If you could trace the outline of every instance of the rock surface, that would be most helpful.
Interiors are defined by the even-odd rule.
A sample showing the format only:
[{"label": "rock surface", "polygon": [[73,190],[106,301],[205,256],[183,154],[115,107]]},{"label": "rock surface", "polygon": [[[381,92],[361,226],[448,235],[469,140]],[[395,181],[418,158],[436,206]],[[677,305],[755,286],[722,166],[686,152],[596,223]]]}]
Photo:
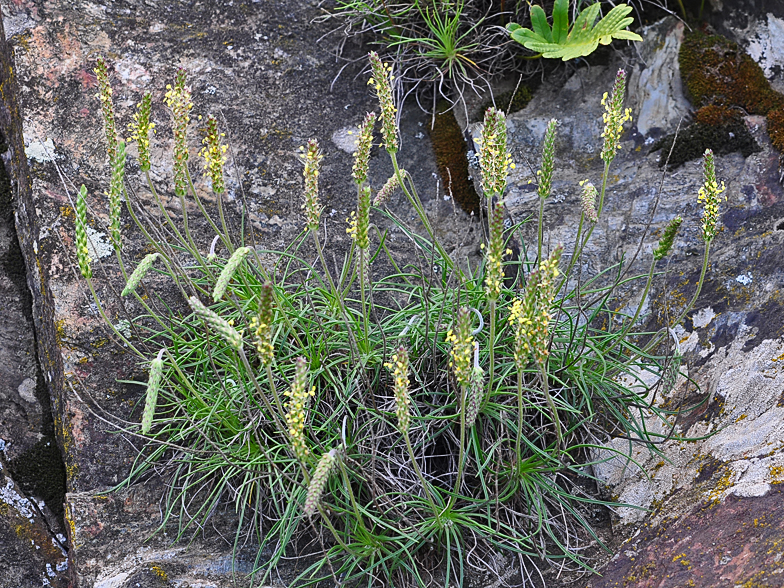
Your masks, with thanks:
[{"label": "rock surface", "polygon": [[[78,587],[229,586],[231,546],[219,534],[232,526],[231,512],[216,513],[214,527],[188,543],[173,544],[163,532],[146,542],[159,523],[160,482],[153,478],[119,494],[106,491],[124,478],[137,451],[139,441],[101,420],[102,410],[137,422],[141,387],[117,382],[144,378],[130,355],[108,336],[74,267],[71,202],[73,186],[88,185],[90,209],[105,222],[107,176],[92,68],[99,53],[110,60],[120,125],[126,124],[143,90],[153,90],[156,130],[154,180],[164,187],[171,180],[169,121],[160,99],[177,66],[188,70],[198,113],[217,113],[227,128],[234,156],[226,177],[235,207],[242,201],[242,187],[254,228],[265,245],[279,248],[299,230],[300,167],[295,150],[311,135],[319,138],[326,154],[323,181],[332,244],[344,247],[343,220],[354,205],[346,131],[374,107],[358,69],[348,68],[331,92],[331,83],[342,66],[314,43],[329,27],[311,24],[317,6],[286,0],[169,5],[148,0],[105,3],[20,0],[4,8],[4,24],[13,51],[24,123],[10,92],[10,70],[4,66],[2,126],[10,146],[7,161],[15,186],[16,228],[28,268],[41,371],[52,398],[57,437],[65,457],[67,477],[66,516],[70,582]],[[620,538],[641,530],[590,585],[601,586],[709,586],[748,582],[775,586],[781,558],[780,518],[765,518],[781,505],[782,385],[784,361],[781,250],[784,233],[784,194],[778,182],[778,155],[769,145],[761,117],[746,117],[746,123],[764,149],[746,159],[736,154],[718,159],[718,176],[727,183],[727,199],[703,296],[679,333],[686,374],[702,387],[704,406],[677,423],[682,434],[694,437],[720,431],[712,437],[689,443],[667,441],[660,456],[636,455],[650,479],[619,458],[598,468],[609,493],[646,510],[618,508],[615,531]],[[653,138],[672,131],[689,108],[674,70],[682,26],[668,20],[648,28],[640,52],[618,55],[610,66],[580,67],[564,86],[544,83],[528,107],[508,120],[513,158],[536,167],[544,125],[553,116],[560,119],[555,188],[546,209],[549,240],[570,243],[579,209],[578,181],[588,177],[598,184],[602,93],[621,64],[630,69],[630,96],[635,122],[613,167],[606,207],[584,265],[587,272],[640,250],[640,259],[648,259],[662,227],[677,213],[686,218],[662,283],[645,311],[653,320],[693,293],[700,263],[698,188],[702,181],[699,162],[692,162],[664,177],[649,149]],[[428,118],[413,115],[403,121],[403,166],[413,173],[440,231],[460,258],[476,254],[478,226],[444,200],[431,175],[435,167],[424,137]],[[46,410],[26,379],[35,380],[35,365],[19,361],[19,374],[8,375],[16,423],[34,423]],[[525,218],[537,204],[526,165],[517,165],[506,200],[514,218]],[[99,293],[114,321],[130,315],[115,297],[120,275],[109,254],[103,261]],[[775,74],[778,56],[765,39],[775,39],[778,13],[762,17],[768,35],[743,42]],[[0,540],[13,546],[15,562],[31,551],[0,524]],[[683,377],[670,398],[694,400],[693,389]],[[374,158],[372,171],[377,185],[390,173],[381,158]],[[148,198],[131,163],[128,179],[139,198]],[[53,552],[51,562],[29,556],[44,573],[63,559]],[[143,242],[132,240],[126,245],[131,259],[141,258]],[[20,448],[38,438],[16,430],[12,433]],[[407,238],[391,234],[390,246],[405,252]],[[30,355],[29,337],[10,352]],[[403,203],[395,202],[399,215],[411,215]],[[238,572],[247,572],[247,562],[240,553]],[[199,138],[193,132],[191,152],[194,160]],[[696,551],[713,541],[707,557]],[[38,571],[18,582],[37,582]],[[93,229],[97,238],[104,231],[99,221]],[[206,187],[199,173],[197,190]]]}]

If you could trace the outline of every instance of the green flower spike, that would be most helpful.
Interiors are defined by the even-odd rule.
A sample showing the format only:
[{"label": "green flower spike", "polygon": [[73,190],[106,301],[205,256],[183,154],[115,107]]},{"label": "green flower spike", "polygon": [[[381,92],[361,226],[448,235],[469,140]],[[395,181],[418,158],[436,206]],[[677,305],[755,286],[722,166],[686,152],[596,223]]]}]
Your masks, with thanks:
[{"label": "green flower spike", "polygon": [[406,434],[410,425],[410,402],[409,387],[410,383],[408,375],[409,371],[409,358],[407,349],[401,346],[392,357],[390,362],[383,365],[391,371],[394,381],[394,392],[396,407],[396,414],[398,421],[398,428],[402,434]]},{"label": "green flower spike", "polygon": [[236,331],[232,325],[214,312],[203,305],[197,297],[193,296],[188,299],[189,304],[194,313],[212,328],[220,334],[227,344],[236,350],[241,350],[243,343],[240,334]]},{"label": "green flower spike", "polygon": [[488,299],[495,300],[499,298],[504,277],[502,263],[504,251],[504,238],[503,233],[504,207],[503,203],[499,203],[490,209],[489,230],[490,234],[487,250],[485,270],[485,289]]},{"label": "green flower spike", "polygon": [[108,196],[109,206],[109,230],[114,248],[119,251],[122,245],[121,224],[121,201],[124,189],[126,154],[125,143],[120,140],[117,144],[116,157],[112,165],[112,171]]},{"label": "green flower spike", "polygon": [[478,154],[481,171],[481,182],[484,193],[488,198],[494,195],[501,196],[505,190],[507,181],[507,173],[509,168],[515,169],[511,160],[511,156],[507,151],[507,133],[505,116],[503,111],[490,107],[485,114],[485,118],[478,147]]},{"label": "green flower spike", "polygon": [[542,158],[540,170],[537,172],[539,184],[537,194],[542,199],[546,199],[551,193],[553,173],[555,168],[554,158],[556,129],[559,122],[555,119],[551,119],[548,123],[544,137]]},{"label": "green flower spike", "polygon": [[677,216],[672,220],[670,221],[665,229],[664,233],[656,248],[653,252],[653,258],[657,261],[663,259],[670,251],[673,245],[675,237],[683,221],[682,217]]},{"label": "green flower spike", "polygon": [[157,253],[151,253],[145,256],[130,276],[126,285],[120,295],[124,297],[134,292],[153,264],[160,254],[156,252]]},{"label": "green flower spike", "polygon": [[284,393],[289,399],[285,418],[292,449],[297,458],[304,463],[310,452],[307,445],[304,431],[306,418],[310,400],[315,394],[315,387],[308,386],[308,370],[305,358],[300,357],[296,359],[295,375],[290,390]]},{"label": "green flower spike", "polygon": [[302,208],[305,212],[308,230],[315,232],[319,229],[321,209],[318,194],[318,179],[320,167],[320,162],[323,157],[319,149],[318,141],[315,139],[308,140],[307,149],[299,148],[305,152],[302,156],[304,167],[305,196]]},{"label": "green flower spike", "polygon": [[225,193],[224,165],[227,160],[225,153],[229,146],[220,143],[221,139],[226,134],[218,133],[217,120],[213,115],[209,115],[206,120],[206,133],[203,142],[204,146],[199,154],[205,161],[205,171],[210,178],[212,183],[212,189],[215,194]]},{"label": "green flower spike", "polygon": [[155,128],[155,124],[150,122],[151,106],[152,97],[151,92],[147,91],[143,96],[141,101],[137,106],[137,111],[133,116],[134,122],[128,125],[131,135],[128,140],[137,142],[139,167],[141,171],[145,172],[150,170],[150,132]]},{"label": "green flower spike", "polygon": [[78,264],[82,275],[85,279],[90,279],[92,275],[90,263],[91,259],[89,253],[87,232],[86,231],[87,222],[86,205],[86,187],[82,185],[77,195],[75,215],[75,228],[77,255]]},{"label": "green flower spike", "polygon": [[367,180],[369,165],[370,152],[372,147],[373,129],[376,118],[376,113],[368,113],[360,127],[359,132],[359,137],[357,141],[357,149],[354,155],[354,165],[352,169],[352,176],[356,184],[361,187]]},{"label": "green flower spike", "polygon": [[236,249],[222,270],[220,275],[216,283],[213,294],[213,301],[217,302],[223,297],[234,274],[241,263],[246,258],[250,251],[250,247],[241,247]]},{"label": "green flower spike", "polygon": [[187,163],[189,156],[187,144],[187,127],[190,120],[189,113],[193,106],[190,89],[186,85],[186,70],[180,69],[176,74],[174,86],[168,85],[164,101],[172,113],[173,121],[174,147],[173,151],[174,163],[174,182],[175,192],[179,197],[184,196],[187,191],[188,182]]},{"label": "green flower spike", "polygon": [[459,385],[467,389],[470,385],[472,369],[472,360],[474,345],[474,341],[471,332],[471,311],[466,307],[461,307],[457,315],[456,325],[454,329],[449,329],[446,336],[446,341],[451,344],[450,358],[451,358],[449,365],[452,369]]},{"label": "green flower spike", "polygon": [[165,347],[159,351],[156,358],[152,360],[150,367],[145,403],[141,424],[141,432],[145,435],[149,433],[154,415],[163,374],[163,362],[162,357],[165,351]]},{"label": "green flower spike", "polygon": [[620,147],[620,139],[623,132],[623,125],[627,122],[632,120],[630,108],[623,110],[623,104],[626,88],[626,73],[624,69],[619,69],[610,95],[604,94],[601,103],[606,109],[603,115],[604,129],[601,135],[604,139],[601,157],[607,166],[611,163]]},{"label": "green flower spike", "polygon": [[258,312],[258,316],[252,318],[250,324],[250,328],[253,334],[258,354],[263,366],[270,365],[274,357],[274,349],[272,343],[272,325],[274,317],[273,306],[273,288],[271,282],[267,282],[262,285],[259,297]]},{"label": "green flower spike", "polygon": [[101,102],[102,118],[103,116],[105,134],[107,142],[107,151],[109,158],[110,165],[113,165],[116,157],[118,141],[115,120],[115,116],[112,99],[112,89],[109,80],[108,68],[106,62],[103,57],[98,57],[96,65],[95,71],[99,91],[96,97]]},{"label": "green flower spike", "polygon": [[367,84],[374,87],[380,105],[383,141],[386,149],[389,153],[397,152],[399,147],[396,118],[397,109],[394,105],[391,82],[395,79],[391,72],[391,65],[383,63],[376,52],[369,52],[369,58],[372,75]]},{"label": "green flower spike", "polygon": [[306,498],[303,510],[305,515],[310,518],[314,515],[325,489],[330,474],[337,460],[337,453],[335,449],[331,450],[323,454],[313,473],[307,492]]},{"label": "green flower spike", "polygon": [[[372,204],[377,207],[383,206],[394,192],[399,186],[398,178],[397,174],[393,174],[386,182],[376,196]],[[407,172],[403,169],[400,169],[401,178],[405,176]]]},{"label": "green flower spike", "polygon": [[704,208],[701,229],[701,236],[706,243],[710,243],[718,233],[719,206],[721,199],[721,195],[726,189],[724,182],[719,187],[716,177],[714,156],[712,150],[708,149],[704,152],[703,165],[703,175],[704,179],[703,186],[699,189],[698,201],[704,204]]}]

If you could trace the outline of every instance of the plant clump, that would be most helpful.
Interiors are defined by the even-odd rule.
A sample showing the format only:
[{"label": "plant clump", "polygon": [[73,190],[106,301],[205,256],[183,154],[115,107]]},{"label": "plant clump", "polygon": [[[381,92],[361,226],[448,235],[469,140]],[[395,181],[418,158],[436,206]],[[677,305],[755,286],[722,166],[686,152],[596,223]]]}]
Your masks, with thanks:
[{"label": "plant clump", "polygon": [[[584,181],[583,212],[572,244],[548,244],[543,228],[544,208],[557,167],[555,148],[558,120],[548,122],[538,176],[537,242],[525,248],[536,257],[509,260],[516,225],[505,231],[504,195],[514,164],[508,150],[505,114],[492,107],[486,111],[478,152],[489,231],[480,267],[462,268],[438,240],[410,176],[398,166],[393,81],[387,66],[371,53],[383,140],[396,178],[388,190],[401,189],[418,223],[407,222],[385,207],[372,205],[366,170],[376,117],[365,117],[353,168],[357,207],[345,228],[323,214],[318,191],[322,154],[315,138],[302,147],[302,232],[284,252],[253,244],[254,233],[242,222],[238,232],[228,231],[221,193],[224,161],[216,125],[201,172],[216,193],[208,207],[193,185],[187,159],[190,102],[183,70],[166,100],[176,100],[174,160],[182,167],[174,182],[174,193],[194,204],[211,232],[206,235],[191,230],[184,204],[179,219],[167,211],[149,170],[142,170],[159,215],[138,214],[144,204],[124,186],[124,174],[113,174],[128,214],[153,251],[126,274],[127,251],[115,246],[115,257],[127,286],[115,305],[105,305],[111,290],[93,278],[92,263],[82,234],[88,221],[83,186],[76,201],[76,259],[83,279],[108,329],[150,372],[139,424],[117,419],[117,426],[147,441],[123,487],[154,471],[168,477],[161,528],[176,527],[176,539],[202,531],[217,510],[230,503],[238,511],[235,546],[255,538],[258,554],[250,584],[264,584],[282,559],[303,556],[307,564],[291,585],[433,586],[433,571],[443,574],[444,585],[468,586],[471,574],[492,571],[500,553],[516,558],[524,577],[533,578],[544,560],[572,570],[590,569],[581,549],[595,535],[585,515],[602,502],[581,484],[598,458],[592,449],[614,437],[633,439],[654,453],[676,415],[653,403],[657,390],[674,382],[667,324],[654,332],[643,331],[639,320],[659,264],[675,247],[680,219],[674,219],[650,258],[647,275],[629,276],[625,259],[594,275],[583,269],[583,253],[596,225],[601,222],[611,168],[629,113],[623,108],[626,75],[620,70],[605,105],[602,177]],[[705,280],[711,243],[718,233],[723,185],[717,178],[713,153],[704,153],[704,185],[697,197],[702,204],[703,268],[694,296],[675,323],[691,309]],[[405,234],[413,244],[414,263],[400,265],[386,246],[386,226]],[[336,229],[353,237],[341,265],[320,239]],[[634,314],[618,311],[621,288],[636,280],[643,292]],[[154,292],[138,292],[150,271],[182,299],[179,305]],[[133,332],[119,330],[111,310],[120,305],[135,318]],[[371,272],[379,255],[395,270],[385,276]],[[119,142],[109,164],[116,170],[124,163]],[[259,253],[278,260],[269,267],[261,263]]]}]

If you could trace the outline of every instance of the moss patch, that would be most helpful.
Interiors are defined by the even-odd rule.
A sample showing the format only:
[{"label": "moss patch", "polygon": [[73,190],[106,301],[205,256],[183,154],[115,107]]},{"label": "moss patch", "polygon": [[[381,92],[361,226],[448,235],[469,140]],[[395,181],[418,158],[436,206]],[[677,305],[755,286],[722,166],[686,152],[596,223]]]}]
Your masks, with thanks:
[{"label": "moss patch", "polygon": [[[670,168],[677,167],[686,161],[700,157],[707,147],[720,155],[738,151],[745,157],[760,150],[741,118],[741,114],[764,115],[768,116],[768,131],[773,145],[780,150],[784,149],[784,96],[773,89],[758,64],[734,42],[724,37],[697,30],[685,37],[679,52],[679,65],[684,86],[691,101],[698,109],[695,115],[695,123],[680,134],[670,160]],[[674,139],[672,135],[662,139],[654,148],[662,148],[661,166]]]},{"label": "moss patch", "polygon": [[478,214],[480,201],[472,182],[469,178],[467,154],[467,149],[462,130],[456,120],[448,102],[442,101],[437,106],[437,112],[430,136],[438,170],[444,189],[444,193],[450,193],[459,206],[468,213]]}]

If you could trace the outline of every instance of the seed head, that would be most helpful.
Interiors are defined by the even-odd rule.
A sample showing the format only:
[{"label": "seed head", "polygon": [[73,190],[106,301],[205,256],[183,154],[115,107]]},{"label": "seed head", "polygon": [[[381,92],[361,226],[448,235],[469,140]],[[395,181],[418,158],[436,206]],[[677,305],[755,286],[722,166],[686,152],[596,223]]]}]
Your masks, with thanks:
[{"label": "seed head", "polygon": [[141,171],[149,171],[151,166],[150,161],[150,131],[154,132],[155,123],[150,122],[151,106],[152,96],[150,91],[144,93],[141,101],[137,106],[137,111],[133,116],[134,122],[128,125],[131,135],[127,141],[135,141],[137,144],[139,164]]},{"label": "seed head", "polygon": [[205,169],[212,182],[212,189],[215,194],[226,193],[225,183],[223,167],[227,160],[225,153],[229,146],[219,143],[226,134],[218,133],[217,120],[213,115],[209,115],[206,120],[206,133],[203,142],[204,146],[199,154],[205,161]]},{"label": "seed head", "polygon": [[407,433],[410,423],[410,404],[409,385],[410,383],[408,375],[409,371],[409,358],[407,349],[402,345],[392,357],[390,362],[384,365],[392,374],[394,381],[394,393],[396,405],[396,414],[398,421],[398,427],[401,433]]},{"label": "seed head", "polygon": [[708,149],[704,152],[703,165],[703,170],[704,182],[698,193],[698,201],[703,203],[704,207],[702,219],[701,234],[703,240],[707,243],[711,242],[718,232],[719,206],[721,199],[721,195],[726,189],[723,181],[719,187],[716,177],[714,156],[712,150]]},{"label": "seed head", "polygon": [[601,157],[607,166],[611,163],[620,147],[620,139],[623,132],[623,125],[628,121],[632,120],[630,108],[623,110],[623,103],[626,87],[626,71],[619,68],[610,96],[605,92],[601,102],[605,109],[603,116],[604,130],[601,135],[604,139]]},{"label": "seed head", "polygon": [[556,119],[551,119],[547,126],[544,139],[541,166],[540,170],[537,172],[539,185],[538,186],[538,194],[541,199],[546,199],[550,194],[552,186],[552,179],[554,171],[554,161],[555,139],[558,122]]},{"label": "seed head", "polygon": [[274,349],[272,343],[272,326],[274,318],[273,303],[273,288],[271,282],[266,282],[261,287],[259,298],[258,311],[258,316],[252,318],[250,324],[250,328],[253,334],[258,354],[263,366],[269,365],[272,361],[274,356]]},{"label": "seed head", "polygon": [[507,135],[505,115],[503,111],[490,107],[485,114],[485,118],[478,147],[478,157],[481,170],[482,186],[485,195],[489,198],[495,195],[500,197],[505,190],[507,181],[507,173],[510,168],[514,169],[511,156],[507,151]]},{"label": "seed head", "polygon": [[665,229],[664,233],[653,253],[653,258],[657,261],[663,259],[668,254],[672,247],[674,242],[674,239],[683,221],[682,217],[677,216],[670,221]]},{"label": "seed head", "polygon": [[151,362],[142,419],[141,424],[141,432],[145,435],[149,433],[154,415],[163,374],[163,363],[162,358],[165,348],[160,350],[157,357]]},{"label": "seed head", "polygon": [[193,296],[188,299],[189,304],[194,313],[212,328],[219,333],[228,345],[236,350],[241,350],[243,343],[240,334],[236,331],[232,325],[214,312],[203,305],[197,297]]},{"label": "seed head", "polygon": [[474,341],[471,332],[471,311],[466,307],[461,307],[458,312],[455,327],[447,332],[446,340],[451,344],[451,349],[450,354],[451,358],[450,365],[460,386],[466,389],[470,386],[474,345]]},{"label": "seed head", "polygon": [[[394,192],[399,186],[398,178],[397,174],[393,174],[386,182],[376,196],[372,204],[377,207],[383,206]],[[408,173],[403,169],[399,169],[402,178]]]},{"label": "seed head", "polygon": [[479,410],[484,398],[485,389],[484,380],[484,370],[476,364],[471,371],[470,382],[466,398],[466,402],[465,417],[466,427],[472,427],[475,423]]},{"label": "seed head", "polygon": [[220,275],[216,283],[213,294],[213,301],[217,302],[223,297],[232,278],[238,267],[250,252],[250,248],[246,247],[241,247],[236,249],[222,270]]},{"label": "seed head", "polygon": [[395,79],[391,72],[391,65],[383,63],[376,52],[369,52],[369,58],[372,74],[368,82],[375,90],[380,106],[382,129],[382,137],[386,150],[391,153],[397,152],[399,145],[396,118],[397,109],[394,105],[391,82]]},{"label": "seed head", "polygon": [[337,460],[337,453],[335,449],[331,449],[330,451],[323,454],[312,475],[308,489],[303,510],[305,515],[310,518],[314,515],[325,489],[330,474]]},{"label": "seed head", "polygon": [[504,278],[502,263],[504,251],[504,238],[503,234],[504,224],[504,204],[498,203],[495,207],[490,206],[489,233],[489,243],[487,249],[485,269],[485,291],[489,300],[497,300],[500,295],[502,283]]},{"label": "seed head", "polygon": [[320,162],[323,157],[319,149],[318,141],[315,139],[308,140],[307,149],[301,148],[304,152],[302,158],[304,165],[304,173],[305,193],[304,202],[302,208],[305,212],[308,230],[315,232],[319,229],[321,209],[318,194],[318,179],[320,167]]},{"label": "seed head", "polygon": [[529,357],[533,356],[535,362],[543,366],[548,356],[548,330],[551,317],[550,312],[555,290],[555,279],[559,276],[558,265],[563,248],[559,245],[547,260],[543,261],[538,269],[530,273],[522,299],[516,299],[513,303],[508,322],[513,329],[515,342],[514,353],[515,362],[518,370],[524,369]]},{"label": "seed head", "polygon": [[190,120],[189,113],[193,106],[190,89],[186,85],[186,71],[180,68],[176,74],[174,86],[167,85],[164,101],[171,111],[173,118],[174,150],[173,156],[174,160],[174,177],[175,193],[179,196],[184,196],[187,191],[188,182],[187,163],[189,156],[187,144],[187,127]]},{"label": "seed head", "polygon": [[134,292],[141,282],[144,277],[160,254],[156,252],[157,253],[151,253],[145,256],[128,279],[127,283],[120,295],[124,297]]},{"label": "seed head", "polygon": [[352,176],[356,184],[361,187],[367,180],[369,165],[370,152],[372,147],[373,134],[373,130],[376,118],[376,113],[368,113],[361,125],[359,131],[359,137],[357,141],[357,149],[354,155],[354,165],[352,169]]},{"label": "seed head", "polygon": [[597,190],[593,184],[587,180],[584,180],[579,183],[582,186],[581,203],[582,212],[587,220],[593,223],[598,222],[598,217],[596,209],[596,202],[598,195]]},{"label": "seed head", "polygon": [[308,371],[305,357],[300,357],[296,359],[295,374],[290,390],[284,393],[289,399],[285,418],[292,449],[297,458],[303,463],[309,454],[304,431],[306,417],[311,397],[315,396],[315,386],[308,386]]},{"label": "seed head", "polygon": [[116,155],[118,141],[115,120],[115,116],[112,99],[112,90],[109,79],[107,64],[103,57],[98,57],[95,70],[99,90],[95,97],[101,102],[102,118],[103,116],[105,134],[107,142],[107,151],[109,158],[110,165],[113,165]]},{"label": "seed head", "polygon": [[90,279],[92,275],[90,263],[91,261],[88,245],[88,239],[86,229],[87,224],[86,203],[86,187],[82,185],[77,195],[75,215],[75,229],[77,252],[77,258],[80,272],[85,279]]},{"label": "seed head", "polygon": [[121,221],[121,200],[124,189],[124,184],[126,157],[125,143],[122,141],[118,141],[116,155],[112,165],[112,171],[108,196],[109,206],[109,228],[112,241],[114,248],[118,251],[121,249],[122,241],[120,219]]}]

